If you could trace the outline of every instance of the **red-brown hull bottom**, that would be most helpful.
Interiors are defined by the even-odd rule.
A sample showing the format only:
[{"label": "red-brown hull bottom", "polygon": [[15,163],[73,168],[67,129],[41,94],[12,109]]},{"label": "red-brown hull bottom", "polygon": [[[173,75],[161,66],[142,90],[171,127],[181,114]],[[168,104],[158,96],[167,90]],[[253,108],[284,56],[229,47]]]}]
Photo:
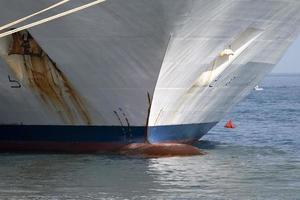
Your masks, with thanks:
[{"label": "red-brown hull bottom", "polygon": [[60,142],[0,142],[0,152],[20,152],[24,153],[28,152],[32,153],[36,152],[41,153],[82,153],[80,154],[89,153],[100,153],[123,155],[127,156],[150,157],[161,157],[184,156],[189,156],[201,155],[205,154],[197,148],[191,145],[186,144],[166,143],[157,144],[137,143],[125,145],[126,144],[110,143],[94,143],[90,142],[80,143],[72,142],[74,143]]}]

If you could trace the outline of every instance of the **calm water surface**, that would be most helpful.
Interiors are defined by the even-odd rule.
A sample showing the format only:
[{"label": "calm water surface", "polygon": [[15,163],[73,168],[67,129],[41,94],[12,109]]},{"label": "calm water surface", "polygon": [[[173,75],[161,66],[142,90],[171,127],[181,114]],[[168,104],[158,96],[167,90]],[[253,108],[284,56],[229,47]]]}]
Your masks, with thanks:
[{"label": "calm water surface", "polygon": [[[199,142],[198,146],[209,154],[202,156],[179,158],[143,159],[112,156],[90,155],[40,155],[0,154],[0,199],[37,199],[41,200],[48,199],[197,199],[300,199],[300,76],[273,75],[266,78],[262,85],[265,91],[255,91],[244,101],[234,108],[224,120]],[[233,119],[238,128],[232,130],[224,129],[223,126],[228,119]]]}]

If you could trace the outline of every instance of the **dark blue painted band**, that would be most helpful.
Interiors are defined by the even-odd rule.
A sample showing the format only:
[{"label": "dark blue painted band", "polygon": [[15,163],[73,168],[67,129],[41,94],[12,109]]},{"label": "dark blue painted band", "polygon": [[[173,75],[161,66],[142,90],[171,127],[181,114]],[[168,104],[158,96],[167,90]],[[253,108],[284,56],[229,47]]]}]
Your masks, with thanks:
[{"label": "dark blue painted band", "polygon": [[217,122],[213,122],[211,123],[192,124],[178,125],[174,125],[160,126],[150,127],[149,130],[148,135],[148,139],[150,143],[172,142],[189,143],[198,140],[203,136],[213,127],[217,124]]},{"label": "dark blue painted band", "polygon": [[144,141],[145,129],[144,127],[129,127],[131,128],[116,126],[63,126],[41,125],[2,125],[0,128],[0,141],[36,141],[59,142],[116,142],[121,143],[136,142],[140,142]]},{"label": "dark blue painted band", "polygon": [[[31,142],[35,141],[56,142],[99,142],[105,143],[109,142],[120,143],[139,143],[144,142],[145,136],[145,127],[132,127],[110,126],[63,126],[41,125],[0,125],[0,141],[26,141]],[[201,124],[177,125],[148,127],[148,139],[150,143],[171,142],[193,141],[200,138],[210,130],[216,123],[205,123]]]}]

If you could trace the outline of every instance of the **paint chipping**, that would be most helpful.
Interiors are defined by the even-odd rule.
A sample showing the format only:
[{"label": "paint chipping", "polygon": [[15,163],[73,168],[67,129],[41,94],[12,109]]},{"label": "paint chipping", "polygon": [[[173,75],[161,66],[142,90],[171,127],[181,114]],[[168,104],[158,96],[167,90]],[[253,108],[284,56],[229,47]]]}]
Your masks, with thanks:
[{"label": "paint chipping", "polygon": [[[62,119],[67,123],[72,124],[80,123],[91,124],[91,119],[82,99],[71,85],[68,79],[55,63],[43,50],[30,34],[26,31],[15,33],[10,36],[0,39],[6,41],[0,41],[1,56],[15,74],[16,78],[26,86],[32,89],[42,100],[49,108],[59,114]],[[3,54],[4,48],[7,53]]]}]

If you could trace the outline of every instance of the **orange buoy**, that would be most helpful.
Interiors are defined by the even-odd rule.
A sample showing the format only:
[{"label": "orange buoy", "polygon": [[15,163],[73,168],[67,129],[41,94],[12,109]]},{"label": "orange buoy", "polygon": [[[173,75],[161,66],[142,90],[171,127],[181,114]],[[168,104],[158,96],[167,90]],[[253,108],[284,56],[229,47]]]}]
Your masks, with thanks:
[{"label": "orange buoy", "polygon": [[224,127],[227,128],[231,128],[232,129],[236,127],[233,123],[232,120],[229,120]]}]

